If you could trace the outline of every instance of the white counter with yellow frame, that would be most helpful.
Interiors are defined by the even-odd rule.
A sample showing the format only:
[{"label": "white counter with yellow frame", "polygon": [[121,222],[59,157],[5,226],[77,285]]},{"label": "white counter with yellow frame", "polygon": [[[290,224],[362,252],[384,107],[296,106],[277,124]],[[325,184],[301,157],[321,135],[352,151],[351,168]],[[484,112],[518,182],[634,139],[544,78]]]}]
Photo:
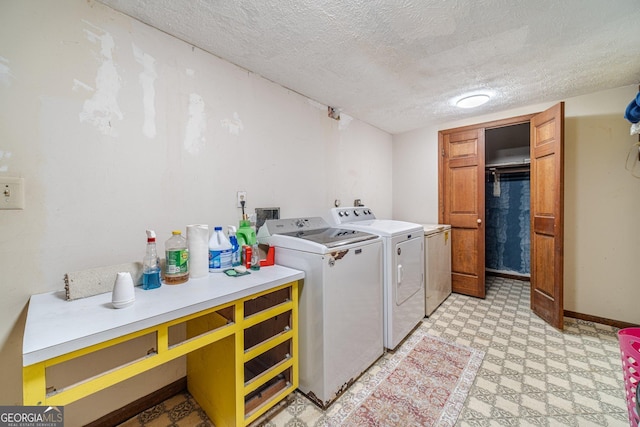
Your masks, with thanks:
[{"label": "white counter with yellow frame", "polygon": [[[110,293],[67,302],[62,291],[33,295],[30,300],[23,342],[23,404],[28,405],[65,405],[179,357],[187,355],[187,381],[189,390],[216,426],[243,426],[251,423],[298,386],[298,281],[305,277],[303,272],[276,265],[239,277],[214,274],[179,285],[165,285],[153,290],[135,289],[136,302],[125,309],[113,309]],[[66,383],[50,383],[49,376],[59,379],[51,369],[90,356],[103,351],[113,366],[102,366],[98,372],[84,372],[76,378],[65,379]],[[129,351],[136,340],[153,346],[142,354]]]}]

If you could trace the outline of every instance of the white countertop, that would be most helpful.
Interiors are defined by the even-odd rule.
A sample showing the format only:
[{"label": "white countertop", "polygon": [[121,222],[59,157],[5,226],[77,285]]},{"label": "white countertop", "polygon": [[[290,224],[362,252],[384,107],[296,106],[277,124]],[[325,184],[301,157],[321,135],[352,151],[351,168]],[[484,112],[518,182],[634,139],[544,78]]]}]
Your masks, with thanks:
[{"label": "white countertop", "polygon": [[275,265],[262,268],[248,275],[237,277],[229,277],[222,273],[210,273],[207,278],[191,279],[185,283],[177,285],[163,285],[159,288],[151,290],[144,290],[140,287],[135,288],[136,303],[126,308],[114,309],[111,303],[111,292],[72,301],[66,301],[64,291],[31,295],[23,340],[23,366],[31,365],[67,353],[220,305],[294,281],[304,278],[304,272],[281,266]]}]

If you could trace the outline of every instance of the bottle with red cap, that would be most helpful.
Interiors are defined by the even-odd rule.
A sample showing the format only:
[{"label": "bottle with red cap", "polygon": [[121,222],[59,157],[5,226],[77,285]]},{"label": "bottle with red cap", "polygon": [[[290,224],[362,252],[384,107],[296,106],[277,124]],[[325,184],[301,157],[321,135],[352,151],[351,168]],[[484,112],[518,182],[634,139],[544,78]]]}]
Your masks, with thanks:
[{"label": "bottle with red cap", "polygon": [[147,230],[147,242],[146,253],[143,262],[143,266],[142,287],[146,290],[158,288],[161,284],[160,272],[161,272],[159,259],[157,254],[156,243],[156,236],[154,230]]}]

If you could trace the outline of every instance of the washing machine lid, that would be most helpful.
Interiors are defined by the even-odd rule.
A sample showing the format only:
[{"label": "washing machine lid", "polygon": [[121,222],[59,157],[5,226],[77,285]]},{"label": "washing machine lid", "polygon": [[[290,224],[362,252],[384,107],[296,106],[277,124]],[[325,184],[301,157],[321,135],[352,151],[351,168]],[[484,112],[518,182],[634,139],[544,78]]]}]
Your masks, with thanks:
[{"label": "washing machine lid", "polygon": [[328,218],[331,223],[337,226],[373,233],[385,237],[393,237],[409,233],[414,234],[416,233],[422,235],[424,231],[421,224],[414,223],[396,220],[382,219],[377,219],[371,209],[363,205],[358,207],[342,207],[330,209]]},{"label": "washing machine lid", "polygon": [[347,223],[345,226],[357,230],[373,233],[383,237],[392,237],[409,233],[410,234],[417,234],[422,235],[424,231],[423,227],[419,224],[402,221],[392,220],[382,220],[377,219],[373,220],[367,220]]},{"label": "washing machine lid", "polygon": [[334,227],[330,227],[328,223],[319,217],[312,217],[310,218],[297,218],[289,219],[267,220],[258,233],[258,240],[277,246],[286,247],[294,249],[305,250],[299,248],[335,248],[379,238],[373,233],[351,229]]},{"label": "washing machine lid", "polygon": [[377,236],[374,234],[356,230],[337,228],[321,228],[323,229],[303,230],[287,233],[281,233],[282,235],[308,240],[323,245],[329,248],[333,248],[363,241],[375,239]]}]

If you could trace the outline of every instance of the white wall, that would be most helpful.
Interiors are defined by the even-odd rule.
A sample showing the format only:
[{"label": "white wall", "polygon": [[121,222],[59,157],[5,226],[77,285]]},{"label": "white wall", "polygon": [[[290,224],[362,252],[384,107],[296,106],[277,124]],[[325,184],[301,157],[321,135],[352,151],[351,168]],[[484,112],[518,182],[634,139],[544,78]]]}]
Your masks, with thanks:
[{"label": "white wall", "polygon": [[[635,268],[640,252],[640,234],[638,230],[640,207],[640,181],[624,169],[629,148],[639,139],[629,135],[630,124],[623,118],[625,108],[638,92],[637,86],[628,86],[565,100],[565,211],[564,282],[565,310],[616,320],[640,324],[640,312],[637,308],[638,276]],[[436,128],[426,128],[394,136],[394,158],[393,213],[395,218],[421,222],[437,222],[438,183],[437,170],[438,131],[543,111],[554,103],[531,106],[461,121],[444,123]],[[417,202],[409,201],[417,194]]]},{"label": "white wall", "polygon": [[438,222],[438,127],[427,127],[393,136],[393,218],[395,219],[429,224]]},{"label": "white wall", "polygon": [[[280,206],[283,217],[321,215],[339,198],[345,206],[359,197],[380,216],[423,222],[437,222],[437,130],[540,111],[552,104],[537,105],[418,130],[393,137],[364,123],[344,117],[339,123],[326,117],[325,107],[92,1],[68,0],[61,2],[3,2],[0,6],[0,175],[26,178],[26,210],[0,212],[0,378],[0,405],[21,403],[21,344],[29,295],[62,288],[64,272],[141,259],[144,249],[144,229],[154,227],[163,242],[172,229],[191,223],[230,224],[239,220],[235,191],[248,191],[248,208]],[[634,268],[640,248],[637,220],[640,209],[640,182],[623,170],[628,148],[638,138],[630,137],[621,113],[638,88],[632,86],[566,100],[565,309],[640,324],[640,315],[635,307],[637,280]],[[69,409],[67,414],[82,424],[181,376],[183,366],[171,366],[129,384],[106,399],[100,397]]]},{"label": "white wall", "polygon": [[[640,253],[640,234],[638,230],[640,207],[640,179],[633,177],[624,167],[631,146],[638,141],[638,136],[629,136],[630,125],[623,117],[626,106],[637,94],[639,88],[635,85],[570,99],[566,102],[565,145],[565,309],[597,316],[640,324],[640,313],[637,308],[638,274],[636,269]],[[634,157],[637,161],[638,152],[636,146]],[[640,175],[640,164],[635,172]]]},{"label": "white wall", "polygon": [[[144,255],[145,228],[155,228],[161,243],[170,236],[170,231],[194,223],[222,225],[237,223],[236,190],[248,191],[248,208],[280,206],[282,217],[324,215],[337,198],[347,205],[358,197],[386,217],[392,214],[391,183],[391,135],[347,116],[338,122],[327,117],[326,107],[92,1],[68,0],[61,2],[3,2],[0,6],[0,176],[25,177],[26,209],[0,212],[0,378],[0,405],[21,403],[21,344],[28,297],[32,294],[62,289],[65,272],[138,260]],[[97,417],[182,375],[182,367],[174,366],[133,382],[110,401],[102,399],[82,416],[67,410],[78,424]]]}]

